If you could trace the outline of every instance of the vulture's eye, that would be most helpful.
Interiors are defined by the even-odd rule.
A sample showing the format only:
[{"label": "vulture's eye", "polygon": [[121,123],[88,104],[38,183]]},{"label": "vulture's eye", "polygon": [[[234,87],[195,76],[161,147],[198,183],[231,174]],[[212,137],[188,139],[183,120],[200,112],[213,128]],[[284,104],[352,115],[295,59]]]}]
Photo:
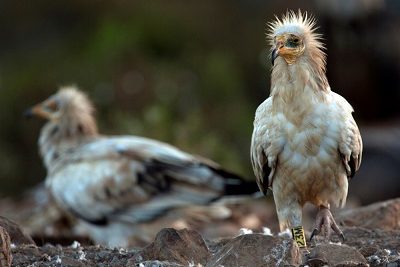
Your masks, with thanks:
[{"label": "vulture's eye", "polygon": [[300,43],[300,39],[297,37],[293,37],[295,38],[291,38],[287,40],[286,45],[287,47],[291,47],[292,48],[297,47]]},{"label": "vulture's eye", "polygon": [[57,101],[53,100],[49,100],[51,101],[45,101],[47,102],[43,103],[43,108],[48,111],[51,112],[56,112],[58,109],[58,105]]}]

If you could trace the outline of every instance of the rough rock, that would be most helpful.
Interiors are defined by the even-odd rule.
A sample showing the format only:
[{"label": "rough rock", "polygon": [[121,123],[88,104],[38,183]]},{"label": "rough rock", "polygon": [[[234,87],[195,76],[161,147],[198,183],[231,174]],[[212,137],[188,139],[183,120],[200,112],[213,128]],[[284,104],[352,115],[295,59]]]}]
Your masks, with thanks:
[{"label": "rough rock", "polygon": [[269,266],[300,265],[302,258],[299,249],[292,240],[280,237],[276,237],[259,234],[248,234],[239,236],[227,242],[215,253],[206,266],[208,267],[231,266],[229,267],[250,266],[256,267]]},{"label": "rough rock", "polygon": [[400,255],[398,252],[386,249],[381,249],[378,247],[374,246],[368,247],[368,246],[359,250],[362,255],[363,253],[363,255],[372,266],[378,266],[383,265],[396,267],[400,266]]},{"label": "rough rock", "polygon": [[[140,262],[139,264],[132,262],[128,263],[127,267],[166,267],[182,267],[191,266],[189,265],[183,265],[171,262],[165,261],[159,261],[155,260],[157,261],[148,261]],[[202,265],[197,265],[200,266]]]},{"label": "rough rock", "polygon": [[[386,230],[387,225],[382,228],[367,228],[356,226],[340,226],[346,239],[342,245],[337,235],[332,235],[331,239],[334,244],[328,243],[323,239],[318,239],[319,235],[309,243],[310,254],[306,258],[290,238],[286,238],[259,234],[251,234],[220,240],[204,240],[202,236],[195,231],[166,228],[159,232],[153,243],[142,249],[129,250],[123,249],[112,249],[100,246],[57,246],[47,245],[38,247],[22,245],[12,246],[13,266],[113,266],[158,267],[185,267],[189,266],[202,267],[218,267],[223,266],[227,267],[244,266],[258,267],[263,266],[283,266],[287,265],[302,266],[307,265],[311,267],[318,266],[372,266],[387,266],[391,267],[400,266],[400,230]],[[383,207],[380,213],[386,216],[396,216],[385,209],[392,210],[394,201],[388,201],[389,204],[379,203],[375,205]],[[381,222],[389,221],[382,217]],[[213,228],[213,223],[207,226]]]},{"label": "rough rock", "polygon": [[128,259],[132,257],[137,251],[128,251],[120,249],[112,249],[99,246],[86,246],[88,247],[72,246],[66,247],[47,245],[37,248],[31,245],[22,245],[14,248],[12,250],[14,258],[13,261],[13,266],[39,266],[43,267],[66,266],[76,267],[85,266],[96,266],[100,267],[113,266],[127,266]]},{"label": "rough rock", "polygon": [[4,228],[8,233],[10,237],[11,241],[11,243],[16,245],[27,244],[35,244],[31,237],[24,232],[19,225],[8,219],[4,217],[0,216],[0,226]]},{"label": "rough rock", "polygon": [[[350,247],[346,245],[332,244],[320,244],[313,248],[310,253],[309,260],[305,263],[310,266],[321,266],[325,265],[332,266],[349,266],[347,267],[354,266],[368,266],[368,262],[364,257],[357,249]],[[319,264],[315,264],[317,259],[319,260]]]},{"label": "rough rock", "polygon": [[[371,266],[382,266],[382,264],[386,265],[395,264],[394,266],[400,266],[400,230],[391,230],[387,231],[380,229],[369,229],[358,227],[343,227],[342,229],[346,239],[345,244],[351,247],[358,249],[360,253],[364,256]],[[339,242],[338,238],[334,236],[332,241]]]},{"label": "rough rock", "polygon": [[[342,229],[346,239],[345,243],[346,245],[360,249],[367,247],[378,247],[381,249],[385,249],[398,252],[400,255],[400,231],[393,230],[389,231],[378,229],[369,229],[358,227],[343,227]],[[335,235],[332,239],[334,242],[338,242],[341,240]]]},{"label": "rough rock", "polygon": [[398,230],[400,230],[400,198],[390,200],[376,203],[364,207],[345,210],[339,213],[337,217],[337,221],[347,226],[358,226],[371,229]]},{"label": "rough rock", "polygon": [[245,266],[257,267],[264,266],[280,266],[289,265],[302,266],[306,264],[311,267],[328,265],[333,266],[365,266],[367,262],[372,266],[400,266],[400,231],[387,231],[379,229],[374,230],[356,227],[343,227],[342,229],[346,237],[346,244],[321,244],[313,242],[309,243],[310,257],[302,262],[303,254],[290,239],[268,236],[260,234],[250,234],[215,242],[209,241],[204,242],[197,232],[185,230],[178,231],[173,229],[165,229],[158,233],[156,240],[144,249],[138,250],[112,249],[100,246],[69,246],[65,247],[48,245],[38,247],[30,245],[23,245],[12,248],[13,258],[13,266],[109,266],[162,267],[203,266],[214,267],[222,265],[226,267]]},{"label": "rough rock", "polygon": [[11,244],[10,237],[6,230],[2,227],[0,227],[0,266],[5,267],[10,267],[12,262]]},{"label": "rough rock", "polygon": [[180,230],[176,230],[172,228],[165,228],[160,231],[153,242],[138,253],[130,260],[130,264],[138,264],[145,261],[152,261],[156,260],[161,261],[166,261],[179,264],[186,266],[189,264],[198,264],[205,265],[210,257],[211,255],[205,242],[199,233],[195,231],[186,229]]}]

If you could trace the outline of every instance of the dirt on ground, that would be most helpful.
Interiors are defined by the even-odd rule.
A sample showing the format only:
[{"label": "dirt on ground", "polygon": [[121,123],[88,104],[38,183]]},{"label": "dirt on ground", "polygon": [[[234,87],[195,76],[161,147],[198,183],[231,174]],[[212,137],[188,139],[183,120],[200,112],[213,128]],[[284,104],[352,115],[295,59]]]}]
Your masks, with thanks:
[{"label": "dirt on ground", "polygon": [[12,266],[129,266],[150,266],[154,267],[171,266],[202,266],[213,267],[228,266],[232,267],[246,266],[250,267],[273,266],[390,266],[400,266],[400,231],[374,230],[357,227],[345,227],[344,232],[346,239],[346,243],[317,241],[309,244],[308,249],[299,249],[290,237],[271,236],[263,234],[247,234],[232,238],[216,241],[203,241],[202,237],[195,231],[184,230],[164,229],[160,231],[154,242],[143,248],[137,249],[108,248],[101,246],[81,246],[77,241],[70,246],[46,245],[39,247],[32,245],[26,245],[12,246]]},{"label": "dirt on ground", "polygon": [[[98,245],[90,245],[90,241],[83,239],[78,242],[73,237],[62,240],[50,239],[35,243],[19,226],[6,218],[0,218],[0,231],[6,231],[10,237],[9,241],[2,239],[0,259],[2,266],[7,266],[7,260],[12,259],[12,266],[135,266],[142,267],[149,266],[153,267],[172,266],[234,267],[245,266],[251,267],[272,266],[387,266],[391,267],[400,266],[400,220],[396,211],[400,210],[400,198],[386,201],[367,206],[345,210],[335,215],[345,236],[345,243],[333,234],[330,241],[318,236],[306,248],[299,248],[288,234],[277,233],[273,234],[268,231],[243,231],[229,237],[216,237],[210,238],[205,234],[216,231],[197,231],[185,229],[178,230],[171,228],[161,229],[155,236],[153,241],[143,246],[130,249],[118,248],[110,248]],[[309,238],[310,233],[306,231],[306,237]],[[227,219],[227,226],[231,224]],[[222,227],[221,221],[218,227]],[[214,226],[208,225],[209,229]]]}]

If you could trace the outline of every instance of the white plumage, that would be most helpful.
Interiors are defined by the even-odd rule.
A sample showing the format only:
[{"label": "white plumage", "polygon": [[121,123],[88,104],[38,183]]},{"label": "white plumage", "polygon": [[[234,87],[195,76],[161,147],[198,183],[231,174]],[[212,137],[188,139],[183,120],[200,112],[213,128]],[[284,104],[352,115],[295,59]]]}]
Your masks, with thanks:
[{"label": "white plumage", "polygon": [[330,205],[341,206],[345,204],[348,191],[348,178],[353,176],[360,166],[362,151],[362,140],[357,126],[352,116],[353,109],[343,97],[331,91],[325,73],[325,56],[320,36],[314,32],[315,21],[300,13],[289,12],[285,17],[270,24],[271,31],[269,35],[272,47],[273,68],[271,78],[271,95],[257,109],[254,122],[254,128],[251,144],[251,161],[260,188],[265,194],[268,188],[272,188],[281,230],[302,225],[302,207],[308,201],[320,208],[313,234],[319,233],[323,225],[327,236],[331,227],[340,235],[342,235],[329,211]]},{"label": "white plumage", "polygon": [[[47,169],[46,185],[56,201],[62,208],[91,225],[87,227],[95,240],[100,243],[115,246],[126,246],[129,238],[140,239],[140,235],[154,237],[156,230],[152,226],[152,236],[146,233],[145,224],[151,225],[153,219],[164,215],[174,209],[180,209],[186,212],[201,212],[195,206],[207,205],[225,194],[242,194],[254,192],[256,187],[237,176],[222,169],[214,162],[188,154],[168,144],[142,137],[132,136],[103,136],[98,133],[91,103],[85,94],[73,87],[65,87],[43,102],[33,107],[28,113],[46,118],[48,121],[42,129],[39,140],[40,151]],[[215,209],[210,208],[210,213],[215,213]],[[174,211],[175,216],[179,216],[179,211]],[[171,226],[167,223],[159,227]]]}]

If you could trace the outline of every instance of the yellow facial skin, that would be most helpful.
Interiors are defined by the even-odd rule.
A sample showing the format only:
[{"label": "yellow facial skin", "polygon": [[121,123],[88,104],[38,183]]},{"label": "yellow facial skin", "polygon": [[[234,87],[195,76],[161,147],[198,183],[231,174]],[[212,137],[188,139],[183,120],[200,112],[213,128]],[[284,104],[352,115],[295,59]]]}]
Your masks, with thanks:
[{"label": "yellow facial skin", "polygon": [[299,36],[292,34],[284,33],[286,34],[279,35],[275,37],[275,50],[277,55],[283,57],[286,62],[286,63],[290,65],[294,63],[297,59],[297,58],[303,54],[305,48],[304,44],[302,40]]}]

